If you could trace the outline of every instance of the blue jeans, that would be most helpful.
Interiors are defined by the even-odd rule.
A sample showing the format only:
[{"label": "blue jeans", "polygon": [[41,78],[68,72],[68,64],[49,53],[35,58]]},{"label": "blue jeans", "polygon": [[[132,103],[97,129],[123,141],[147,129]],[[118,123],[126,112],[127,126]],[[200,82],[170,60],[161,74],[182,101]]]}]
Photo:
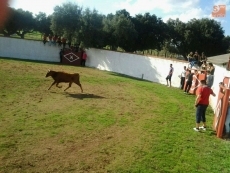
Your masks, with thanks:
[{"label": "blue jeans", "polygon": [[200,123],[201,120],[203,123],[206,122],[206,117],[205,116],[206,110],[208,106],[209,105],[206,105],[198,104],[196,108],[196,123]]},{"label": "blue jeans", "polygon": [[196,63],[197,65],[197,61],[189,61],[191,66],[191,69]]}]

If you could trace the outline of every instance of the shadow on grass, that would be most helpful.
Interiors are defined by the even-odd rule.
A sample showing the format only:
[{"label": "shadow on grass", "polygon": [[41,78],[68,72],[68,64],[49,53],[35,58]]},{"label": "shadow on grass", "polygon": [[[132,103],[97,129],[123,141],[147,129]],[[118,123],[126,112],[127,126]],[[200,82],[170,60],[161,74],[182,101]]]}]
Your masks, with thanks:
[{"label": "shadow on grass", "polygon": [[127,75],[113,72],[111,72],[108,74],[115,76],[122,77],[130,79],[139,81],[143,81],[153,83],[150,81],[145,79],[134,77]]},{"label": "shadow on grass", "polygon": [[70,93],[66,93],[67,97],[70,97],[82,100],[85,99],[89,98],[96,99],[102,99],[106,97],[104,97],[92,94],[86,93],[84,93],[80,94],[82,93],[74,94]]},{"label": "shadow on grass", "polygon": [[24,59],[15,58],[5,57],[0,57],[0,59],[8,60],[11,61],[9,60],[13,61],[11,60],[16,61],[28,62],[32,63],[47,64],[56,65],[71,66],[80,67],[82,66],[77,66],[73,64],[74,65],[69,64],[65,64],[60,62],[56,62],[46,61],[38,60]]},{"label": "shadow on grass", "polygon": [[4,57],[0,57],[0,59],[8,60],[19,61],[26,62],[30,62],[44,64],[48,64],[59,65],[63,65],[59,62],[55,62],[43,61],[36,60],[24,59],[14,58]]},{"label": "shadow on grass", "polygon": [[[230,142],[230,133],[223,133],[222,137],[220,138],[226,141]],[[212,130],[207,130],[210,136],[216,136],[217,138],[217,134],[216,131]]]}]

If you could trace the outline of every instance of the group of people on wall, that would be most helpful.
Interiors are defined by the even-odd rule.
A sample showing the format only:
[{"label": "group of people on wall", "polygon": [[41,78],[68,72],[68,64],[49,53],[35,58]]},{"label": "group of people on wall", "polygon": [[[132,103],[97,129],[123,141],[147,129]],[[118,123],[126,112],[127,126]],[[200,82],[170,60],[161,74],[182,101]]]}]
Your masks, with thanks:
[{"label": "group of people on wall", "polygon": [[196,66],[201,67],[203,64],[204,63],[208,62],[207,61],[207,57],[206,57],[204,52],[201,53],[201,56],[196,50],[194,53],[192,52],[189,53],[187,57],[189,63],[189,67],[192,68],[194,66]]},{"label": "group of people on wall", "polygon": [[213,84],[214,78],[214,76],[215,68],[211,62],[208,63],[207,64],[205,60],[202,65],[199,69],[195,69],[187,68],[185,65],[180,75],[181,80],[180,81],[180,87],[185,93],[189,94],[190,89],[192,84],[194,74],[196,76],[198,76],[200,74],[198,73],[205,74],[206,78],[206,83],[209,88],[211,88]]},{"label": "group of people on wall", "polygon": [[[184,66],[182,71],[179,77],[180,77],[180,89],[185,92],[183,93],[189,94],[189,92],[191,88],[194,77],[197,79],[199,83],[199,87],[197,88],[196,97],[194,105],[196,108],[196,126],[192,129],[195,131],[200,132],[198,131],[203,130],[205,131],[207,127],[206,124],[206,118],[205,113],[206,115],[206,110],[209,104],[209,96],[211,95],[216,96],[216,95],[211,88],[213,84],[215,68],[212,63],[210,63],[206,64],[206,60],[204,64],[203,62],[199,69],[193,68],[195,69],[188,68]],[[174,70],[173,66],[171,63],[170,66],[169,72],[166,78],[167,86],[171,88],[171,80]],[[197,76],[200,74],[205,74],[205,79],[199,81]],[[200,124],[202,121],[204,125],[200,126]]]},{"label": "group of people on wall", "polygon": [[51,46],[52,45],[56,46],[57,44],[59,47],[63,47],[63,50],[66,46],[67,43],[69,47],[69,49],[72,45],[72,44],[70,40],[68,40],[63,36],[59,36],[55,34],[54,35],[48,34],[50,35],[43,34],[43,40],[44,46],[48,41],[48,44]]}]

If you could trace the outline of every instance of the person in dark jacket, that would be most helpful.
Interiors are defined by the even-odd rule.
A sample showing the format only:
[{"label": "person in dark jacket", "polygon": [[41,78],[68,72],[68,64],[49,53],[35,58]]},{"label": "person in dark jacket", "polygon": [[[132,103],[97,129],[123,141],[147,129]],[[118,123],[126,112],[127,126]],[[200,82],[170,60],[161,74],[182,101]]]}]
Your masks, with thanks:
[{"label": "person in dark jacket", "polygon": [[59,53],[60,57],[60,61],[62,64],[62,59],[64,52],[64,50],[62,48]]},{"label": "person in dark jacket", "polygon": [[191,72],[191,70],[188,70],[188,74],[186,76],[187,81],[186,82],[184,93],[190,94],[189,93],[189,91],[192,85],[193,77],[194,73]]}]

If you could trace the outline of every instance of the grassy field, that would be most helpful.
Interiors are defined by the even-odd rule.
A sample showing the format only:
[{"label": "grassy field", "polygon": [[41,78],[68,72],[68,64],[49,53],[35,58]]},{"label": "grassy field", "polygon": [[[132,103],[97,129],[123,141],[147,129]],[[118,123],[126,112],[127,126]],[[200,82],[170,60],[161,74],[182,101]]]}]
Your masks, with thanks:
[{"label": "grassy field", "polygon": [[[195,109],[193,105],[195,97],[191,95],[186,95],[177,88],[167,88],[165,85],[139,80],[118,74],[94,69],[46,63],[14,60],[9,60],[2,58],[0,62],[0,90],[0,172],[8,173],[31,172],[75,172],[79,173],[88,172],[102,173],[106,172],[117,173],[217,173],[230,173],[230,167],[230,145],[229,141],[217,138],[211,128],[213,119],[213,112],[209,106],[207,113],[208,131],[196,132],[192,129],[195,125]],[[67,84],[63,84],[61,89],[53,86],[51,90],[47,90],[53,81],[51,78],[44,78],[48,69],[65,71],[71,73],[80,72],[84,93],[80,93],[80,88],[73,84],[71,88],[65,92],[63,91]]]},{"label": "grassy field", "polygon": [[[24,40],[25,39],[32,40],[42,40],[42,34],[38,32],[32,32],[34,33],[29,33],[25,34]],[[9,37],[14,38],[19,38],[21,37],[16,34],[14,34]],[[1,34],[0,35],[1,36],[3,37],[5,35]]]}]

